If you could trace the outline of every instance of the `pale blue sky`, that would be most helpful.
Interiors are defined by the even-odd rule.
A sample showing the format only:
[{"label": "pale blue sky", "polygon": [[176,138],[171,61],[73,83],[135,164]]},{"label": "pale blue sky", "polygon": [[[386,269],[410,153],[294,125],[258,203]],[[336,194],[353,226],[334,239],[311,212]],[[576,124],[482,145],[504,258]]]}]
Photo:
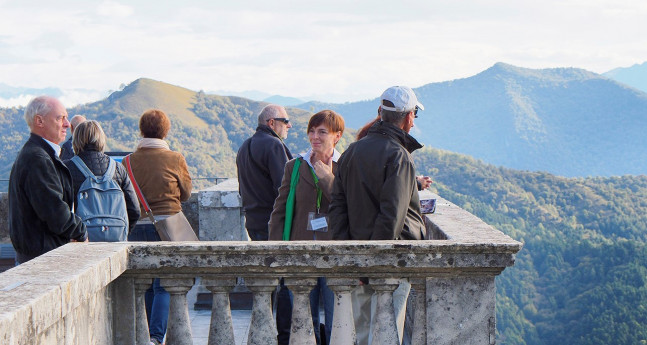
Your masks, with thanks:
[{"label": "pale blue sky", "polygon": [[87,89],[99,91],[98,95],[68,94],[68,103],[78,102],[74,97],[105,97],[107,90],[113,90],[140,77],[147,77],[196,90],[258,90],[273,94],[305,98],[315,96],[323,100],[350,101],[376,97],[389,85],[404,84],[412,87],[471,76],[500,61],[527,68],[578,67],[598,73],[647,61],[647,1],[619,0],[520,0],[482,1],[478,0],[360,1],[107,1],[67,0],[58,1],[0,0],[0,82],[13,86],[40,88],[51,86],[67,89]]}]

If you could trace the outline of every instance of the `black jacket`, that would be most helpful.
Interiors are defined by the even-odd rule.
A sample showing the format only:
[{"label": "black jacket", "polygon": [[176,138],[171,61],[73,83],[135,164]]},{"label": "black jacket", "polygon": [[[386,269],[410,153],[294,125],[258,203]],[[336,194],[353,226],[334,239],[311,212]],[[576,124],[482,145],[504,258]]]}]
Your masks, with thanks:
[{"label": "black jacket", "polygon": [[9,214],[8,221],[11,239],[16,252],[18,261],[23,263],[67,243],[72,239],[83,242],[87,237],[86,229],[80,218],[74,215],[71,210],[74,199],[70,172],[49,144],[39,136],[31,134],[28,140],[18,154],[11,170],[8,195],[9,203]]},{"label": "black jacket", "polygon": [[236,159],[240,194],[242,199],[246,220],[246,228],[250,231],[264,231],[263,235],[267,237],[267,229],[272,209],[280,187],[286,162],[292,159],[292,155],[287,147],[274,131],[267,124],[257,127],[255,134],[244,142],[239,149]]},{"label": "black jacket", "polygon": [[72,140],[73,138],[71,137],[65,141],[61,146],[61,151],[60,156],[59,156],[62,161],[65,161],[72,158],[74,155]]},{"label": "black jacket", "polygon": [[[116,168],[113,178],[119,185],[124,193],[129,223],[129,234],[135,226],[140,216],[140,208],[136,193],[130,179],[127,174],[125,167],[120,163],[116,161]],[[108,168],[110,157],[88,145],[82,152],[78,155],[81,159],[95,176],[103,176]],[[66,160],[65,163],[70,171],[73,183],[73,190],[75,201],[75,208],[77,203],[77,197],[78,191],[81,185],[85,180],[85,176],[78,168],[75,163],[70,160]]]},{"label": "black jacket", "polygon": [[415,175],[415,167],[410,153],[422,146],[415,139],[401,129],[391,124],[380,121],[371,127],[366,137],[350,145],[340,158],[333,185],[332,198],[329,211],[330,227],[333,232],[333,239],[342,240],[391,240],[400,239],[411,240],[424,238],[426,231],[423,224]]}]

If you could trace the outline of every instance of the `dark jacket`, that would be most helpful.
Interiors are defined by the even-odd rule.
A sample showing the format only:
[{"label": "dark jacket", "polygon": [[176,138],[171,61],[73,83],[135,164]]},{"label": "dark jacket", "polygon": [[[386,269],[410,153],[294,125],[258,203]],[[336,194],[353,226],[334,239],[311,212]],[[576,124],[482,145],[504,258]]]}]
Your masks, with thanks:
[{"label": "dark jacket", "polygon": [[[257,127],[255,134],[244,142],[239,149],[236,160],[240,194],[242,199],[246,220],[246,228],[250,231],[267,231],[268,224],[275,200],[278,195],[278,190],[281,184],[285,165],[288,160],[292,159],[292,155],[287,147],[274,131],[267,124]],[[269,234],[263,233],[265,237]]]},{"label": "dark jacket", "polygon": [[[310,212],[316,212],[317,191],[311,169],[309,165],[303,158],[299,157],[301,161],[299,169],[299,178],[295,193],[295,203],[292,226],[290,236],[290,240],[332,240],[332,234],[329,228],[327,232],[316,232],[307,230],[308,220],[308,216]],[[286,203],[290,189],[291,178],[296,160],[296,159],[289,161],[286,165],[282,183],[279,190],[279,194],[275,202],[269,225],[269,240],[282,240],[284,228],[286,211]],[[332,177],[324,179],[319,179],[318,184],[322,191],[322,195],[320,209],[320,213],[327,213],[330,201],[332,186],[334,178]],[[333,161],[333,174],[337,169],[337,163]]]},{"label": "dark jacket", "polygon": [[[121,188],[124,193],[129,224],[129,232],[131,232],[140,216],[140,208],[136,193],[124,167],[121,163],[116,162],[116,169],[113,178]],[[95,176],[103,176],[107,170],[110,161],[110,157],[88,145],[84,150],[78,154],[81,159]],[[64,162],[70,171],[73,183],[73,189],[75,200],[75,212],[76,210],[78,192],[81,185],[85,180],[85,177],[72,160],[68,160]]]},{"label": "dark jacket", "polygon": [[18,154],[11,170],[8,195],[9,203],[9,214],[8,221],[11,240],[16,251],[18,262],[23,263],[67,243],[72,239],[79,241],[85,241],[87,237],[86,229],[80,218],[74,215],[71,210],[74,198],[71,175],[64,163],[55,155],[55,151],[44,139],[32,133],[28,140]]},{"label": "dark jacket", "polygon": [[333,232],[333,239],[342,240],[366,240],[423,239],[426,233],[421,215],[415,173],[415,167],[410,153],[422,146],[416,140],[401,129],[391,124],[380,121],[371,127],[367,136],[349,146],[339,159],[339,165],[333,186],[332,199],[329,212],[330,226]]},{"label": "dark jacket", "polygon": [[75,154],[73,148],[72,140],[73,138],[71,137],[65,141],[61,146],[61,148],[60,159],[65,162],[67,160],[71,159],[74,155]]}]

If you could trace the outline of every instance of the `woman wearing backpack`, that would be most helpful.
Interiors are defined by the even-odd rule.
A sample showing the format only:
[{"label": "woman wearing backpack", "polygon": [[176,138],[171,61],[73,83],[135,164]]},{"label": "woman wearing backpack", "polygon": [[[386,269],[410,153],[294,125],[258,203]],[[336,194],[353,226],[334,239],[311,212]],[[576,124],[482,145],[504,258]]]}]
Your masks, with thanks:
[{"label": "woman wearing backpack", "polygon": [[[169,118],[161,109],[151,109],[144,112],[141,117],[139,123],[140,132],[143,137],[138,144],[136,151],[128,157],[133,176],[152,212],[156,221],[172,216],[182,211],[181,202],[188,200],[191,195],[192,184],[185,158],[181,153],[170,150],[168,143],[164,140],[170,129],[171,124]],[[152,285],[146,292],[145,298],[149,325],[151,345],[161,344],[166,332],[170,301],[168,292],[161,286],[159,279],[155,279]],[[134,230],[128,237],[128,241],[162,241],[154,225],[142,210],[142,216]]]},{"label": "woman wearing backpack", "polygon": [[[93,120],[88,120],[77,125],[73,134],[72,144],[75,154],[95,176],[100,177],[104,175],[108,169],[111,161],[110,157],[103,153],[106,145],[106,136],[99,123]],[[115,171],[112,178],[119,185],[124,196],[126,207],[128,222],[128,233],[133,230],[140,216],[139,202],[132,184],[124,166],[120,162],[115,162]],[[86,177],[72,159],[64,162],[70,171],[72,177],[75,199],[75,213],[79,204],[79,190],[82,184],[86,181]]]}]

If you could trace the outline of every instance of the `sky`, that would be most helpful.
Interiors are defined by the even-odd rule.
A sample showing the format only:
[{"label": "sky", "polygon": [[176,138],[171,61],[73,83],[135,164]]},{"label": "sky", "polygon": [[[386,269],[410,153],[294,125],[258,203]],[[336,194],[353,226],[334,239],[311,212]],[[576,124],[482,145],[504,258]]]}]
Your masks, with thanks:
[{"label": "sky", "polygon": [[[647,0],[466,0],[366,1],[332,0],[325,1],[289,0],[258,1],[238,0],[174,1],[0,0],[0,83],[15,87],[41,88],[54,87],[64,90],[63,100],[66,105],[97,100],[142,76],[195,90],[222,94],[254,90],[286,96],[334,102],[354,101],[378,97],[385,88],[394,85],[407,85],[412,87],[473,76],[499,62],[530,68],[576,67],[599,73],[647,61]],[[0,100],[0,106],[26,105],[31,95],[16,96]]]}]

